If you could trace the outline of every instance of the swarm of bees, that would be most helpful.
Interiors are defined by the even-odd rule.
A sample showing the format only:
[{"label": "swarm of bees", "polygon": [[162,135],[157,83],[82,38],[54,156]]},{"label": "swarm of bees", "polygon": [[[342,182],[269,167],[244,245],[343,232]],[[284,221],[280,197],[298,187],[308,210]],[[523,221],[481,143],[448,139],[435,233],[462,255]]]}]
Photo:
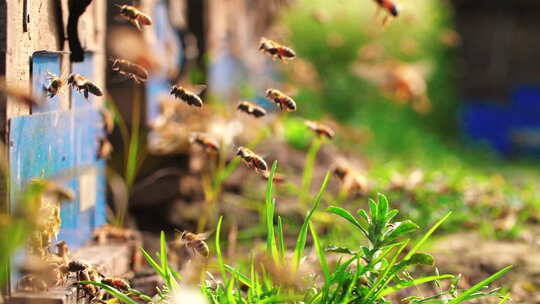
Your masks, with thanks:
[{"label": "swarm of bees", "polygon": [[134,6],[126,5],[118,5],[114,4],[120,9],[120,15],[127,20],[137,27],[138,30],[142,30],[141,24],[147,26],[152,25],[152,21],[151,19],[147,14],[143,13],[135,7]]},{"label": "swarm of bees", "polygon": [[80,92],[82,91],[86,99],[88,99],[90,93],[96,96],[103,96],[102,90],[93,82],[88,79],[82,75],[76,73],[72,73],[67,80],[67,84],[71,87],[75,89]]},{"label": "swarm of bees", "polygon": [[137,83],[147,82],[149,75],[147,69],[140,65],[129,61],[124,59],[115,59],[112,64],[112,71],[133,79]]},{"label": "swarm of bees", "polygon": [[290,48],[282,45],[274,41],[262,37],[259,46],[259,50],[264,53],[270,55],[273,59],[286,60],[291,60],[296,57],[296,53]]}]

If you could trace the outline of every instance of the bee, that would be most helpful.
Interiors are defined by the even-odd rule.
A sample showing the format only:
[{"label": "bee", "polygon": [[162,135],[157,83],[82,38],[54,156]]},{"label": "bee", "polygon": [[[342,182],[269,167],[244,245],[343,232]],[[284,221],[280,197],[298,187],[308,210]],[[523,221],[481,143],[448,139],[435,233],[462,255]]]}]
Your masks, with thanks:
[{"label": "bee", "polygon": [[41,292],[46,291],[48,290],[48,286],[44,280],[34,275],[30,274],[23,276],[17,283],[16,289],[20,291],[31,292]]},{"label": "bee", "polygon": [[98,273],[94,269],[89,268],[82,270],[77,273],[77,282],[75,284],[82,289],[85,293],[85,295],[89,297],[91,301],[96,298],[99,294],[99,288],[92,284],[81,284],[80,282],[84,281],[88,281],[99,282],[101,281]]},{"label": "bee", "polygon": [[282,45],[274,41],[262,37],[260,41],[259,47],[259,51],[261,51],[269,55],[274,59],[277,58],[283,61],[284,59],[291,60],[295,58],[296,56],[295,52],[290,48]]},{"label": "bee", "polygon": [[377,13],[376,11],[376,16],[377,16],[380,9],[382,9],[388,13],[389,15],[386,16],[383,20],[383,24],[386,24],[390,17],[396,17],[399,15],[399,11],[397,5],[391,0],[374,0],[378,6]]},{"label": "bee", "polygon": [[305,125],[314,132],[320,137],[325,137],[329,139],[330,139],[334,138],[335,134],[334,130],[332,129],[328,126],[313,121],[309,121],[305,120]]},{"label": "bee", "polygon": [[67,82],[68,84],[79,91],[83,91],[85,98],[88,99],[89,93],[89,92],[97,96],[102,96],[103,94],[102,90],[95,84],[82,75],[74,73],[73,73],[68,77]]},{"label": "bee", "polygon": [[145,82],[148,78],[148,71],[142,66],[124,59],[114,59],[112,66],[112,70],[115,72],[133,79],[137,83]]},{"label": "bee", "polygon": [[205,257],[209,257],[209,250],[208,246],[204,240],[208,239],[207,238],[209,233],[196,234],[186,231],[182,231],[180,237],[180,241],[186,245],[186,247],[191,249],[194,254],[197,253]]},{"label": "bee", "polygon": [[338,162],[335,166],[333,172],[343,183],[342,188],[342,192],[349,193],[353,191],[358,191],[361,193],[366,193],[369,189],[368,181],[365,176],[354,170],[346,163],[342,162]]},{"label": "bee", "polygon": [[50,195],[56,198],[56,201],[70,201],[75,199],[75,194],[73,190],[69,188],[65,187],[54,181],[48,180],[47,180],[36,179],[32,181],[38,183],[40,182],[44,183],[44,194]]},{"label": "bee", "polygon": [[60,271],[65,274],[69,274],[71,272],[79,272],[87,269],[90,268],[90,265],[80,261],[73,260],[68,263],[67,264],[60,267]]},{"label": "bee", "polygon": [[190,143],[195,144],[197,144],[204,148],[206,152],[212,153],[216,153],[219,152],[219,144],[215,139],[211,138],[204,134],[196,133],[191,135],[190,139]]},{"label": "bee", "polygon": [[58,94],[63,88],[65,84],[65,81],[60,77],[52,73],[47,71],[48,76],[47,79],[49,82],[48,86],[46,86],[45,90],[47,93],[48,98],[52,98]]},{"label": "bee", "polygon": [[196,91],[199,91],[197,92],[191,91],[179,85],[175,85],[171,87],[171,89],[170,94],[174,96],[176,98],[181,100],[191,106],[202,107],[203,105],[202,99],[198,96],[206,87],[206,85],[201,85],[197,86]]},{"label": "bee", "polygon": [[[276,172],[273,177],[273,182],[278,184],[281,183],[285,182],[286,179],[285,176]],[[259,173],[265,180],[269,180],[270,176],[270,171],[266,170],[268,171],[259,171]]]},{"label": "bee", "polygon": [[237,151],[237,155],[241,157],[245,165],[252,169],[256,171],[266,171],[268,170],[268,166],[264,159],[249,149],[244,147],[239,147]]},{"label": "bee", "polygon": [[110,141],[105,137],[99,139],[99,145],[97,153],[97,157],[101,159],[109,159],[111,154],[112,153],[114,149]]},{"label": "bee", "polygon": [[126,280],[120,278],[114,277],[106,277],[101,280],[101,283],[108,285],[117,289],[124,292],[128,292],[131,288],[129,284]]},{"label": "bee", "polygon": [[267,113],[265,109],[264,108],[254,104],[247,101],[241,101],[237,106],[238,110],[243,112],[256,118],[258,118],[266,115]]},{"label": "bee", "polygon": [[105,108],[101,108],[100,111],[100,113],[102,117],[104,128],[107,134],[111,134],[113,132],[114,126],[114,119],[113,115],[111,111]]},{"label": "bee", "polygon": [[266,97],[270,100],[274,101],[279,107],[282,111],[286,111],[291,112],[296,110],[296,104],[294,100],[280,91],[276,89],[268,89],[266,92]]},{"label": "bee", "polygon": [[152,25],[152,21],[150,17],[146,14],[143,13],[139,10],[133,6],[127,5],[119,5],[115,4],[116,6],[120,8],[120,12],[121,16],[128,20],[134,25],[136,26],[138,30],[141,30],[141,24],[144,25]]}]

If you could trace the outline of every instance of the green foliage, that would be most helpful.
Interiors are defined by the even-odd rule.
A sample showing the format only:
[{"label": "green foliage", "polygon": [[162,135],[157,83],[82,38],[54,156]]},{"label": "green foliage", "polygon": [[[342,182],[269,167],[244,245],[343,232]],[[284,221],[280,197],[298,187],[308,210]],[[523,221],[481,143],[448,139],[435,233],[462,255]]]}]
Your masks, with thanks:
[{"label": "green foliage", "polygon": [[[344,208],[332,206],[328,208],[329,212],[347,221],[349,225],[349,231],[357,231],[365,237],[367,244],[360,244],[355,248],[332,246],[324,247],[312,219],[322,199],[328,180],[327,174],[298,234],[295,247],[292,251],[292,264],[289,260],[283,238],[283,221],[278,216],[277,233],[274,226],[275,212],[272,178],[268,180],[265,198],[265,214],[267,235],[266,246],[266,254],[270,259],[270,265],[252,257],[247,268],[235,267],[225,264],[220,245],[222,218],[218,221],[215,244],[217,259],[222,281],[218,282],[212,277],[202,283],[201,291],[211,303],[307,303],[311,304],[328,303],[345,303],[386,304],[397,291],[413,286],[445,280],[453,280],[450,289],[429,297],[410,297],[405,299],[411,303],[430,303],[455,304],[498,293],[498,289],[485,291],[487,286],[510,270],[511,266],[505,268],[467,290],[459,292],[457,285],[459,278],[449,274],[436,274],[414,278],[409,271],[417,266],[434,266],[433,256],[418,251],[430,236],[451,214],[444,216],[423,235],[411,249],[409,236],[420,227],[408,220],[400,221],[394,220],[398,213],[396,209],[391,209],[387,199],[383,194],[378,195],[377,201],[369,200],[369,213],[359,209],[357,218]],[[165,257],[167,251],[165,237],[162,233],[160,243],[159,263],[143,250],[142,251],[148,263],[164,280],[165,284],[158,292],[157,297],[163,301],[167,300],[171,292],[182,288],[181,278],[170,267]],[[307,243],[307,233],[309,229],[320,267],[320,277],[312,267],[309,275],[303,274],[304,253]],[[327,261],[330,253],[344,254],[334,266]],[[105,289],[110,293],[126,303],[132,303],[123,295],[119,295],[116,290]],[[270,176],[274,174],[278,166],[274,162]],[[271,268],[284,270],[277,273]],[[307,284],[304,288],[294,284]],[[509,295],[505,295],[502,301],[506,301]]]}]

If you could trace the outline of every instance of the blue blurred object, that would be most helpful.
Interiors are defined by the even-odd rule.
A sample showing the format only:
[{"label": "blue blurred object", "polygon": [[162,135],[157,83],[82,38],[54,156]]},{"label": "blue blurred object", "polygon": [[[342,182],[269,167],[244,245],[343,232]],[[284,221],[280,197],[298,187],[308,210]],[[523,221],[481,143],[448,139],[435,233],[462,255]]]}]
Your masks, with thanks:
[{"label": "blue blurred object", "polygon": [[531,155],[540,156],[540,87],[536,86],[523,86],[513,90],[511,96],[511,103],[504,106],[487,102],[471,101],[461,109],[460,118],[461,128],[467,137],[476,142],[482,142],[487,144],[502,156]]}]

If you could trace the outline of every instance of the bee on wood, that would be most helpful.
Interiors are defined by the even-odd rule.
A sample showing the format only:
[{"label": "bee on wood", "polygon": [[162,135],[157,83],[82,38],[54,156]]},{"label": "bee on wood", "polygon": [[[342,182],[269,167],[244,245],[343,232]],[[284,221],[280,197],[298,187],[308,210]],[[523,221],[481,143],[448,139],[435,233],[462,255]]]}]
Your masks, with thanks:
[{"label": "bee on wood", "polygon": [[65,82],[62,78],[58,76],[53,73],[47,71],[48,76],[47,79],[49,82],[48,86],[45,87],[45,90],[49,98],[52,98],[58,94],[63,88],[65,84]]},{"label": "bee on wood", "polygon": [[266,115],[267,113],[265,109],[264,108],[254,104],[247,101],[241,101],[237,106],[238,110],[247,114],[256,117],[254,118],[259,118]]},{"label": "bee on wood", "polygon": [[[286,179],[285,176],[276,172],[273,177],[273,182],[279,184],[285,182]],[[268,181],[270,177],[270,171],[266,170],[268,171],[258,171],[259,173],[263,178],[264,179]]]},{"label": "bee on wood", "polygon": [[126,5],[119,5],[115,4],[119,9],[120,7],[120,15],[124,18],[131,22],[132,24],[136,26],[138,30],[141,30],[141,24],[147,26],[152,25],[152,21],[150,17],[146,14],[143,13],[135,7],[134,6]]},{"label": "bee on wood", "polygon": [[263,37],[260,41],[259,47],[259,51],[261,51],[269,55],[274,59],[277,58],[280,60],[293,60],[296,56],[295,52],[290,48],[282,45],[274,41],[267,39]]},{"label": "bee on wood", "polygon": [[80,92],[81,91],[83,91],[85,98],[88,99],[89,93],[89,92],[97,96],[102,96],[103,94],[102,90],[94,83],[89,80],[85,77],[79,74],[73,73],[68,77],[67,82],[71,87],[76,89]]},{"label": "bee on wood", "polygon": [[312,121],[305,120],[305,125],[311,130],[318,136],[321,137],[325,137],[329,139],[333,139],[335,135],[335,134],[334,130],[329,127],[329,126]]},{"label": "bee on wood", "polygon": [[398,16],[399,15],[399,11],[397,5],[391,0],[374,0],[378,6],[377,11],[375,15],[376,16],[378,15],[380,10],[384,10],[388,15],[384,17],[383,21],[383,25],[387,23],[389,19],[389,18],[394,17],[394,18]]},{"label": "bee on wood", "polygon": [[84,291],[85,295],[90,299],[90,302],[98,297],[100,290],[98,287],[92,284],[83,284],[79,282],[86,281],[101,282],[100,276],[95,270],[91,268],[86,269],[82,270],[77,273],[77,282],[75,284]]},{"label": "bee on wood", "polygon": [[124,59],[114,59],[112,66],[112,70],[124,76],[128,77],[132,79],[137,83],[147,82],[148,76],[148,71],[142,66]]},{"label": "bee on wood", "polygon": [[88,269],[91,266],[83,262],[74,260],[72,261],[71,261],[65,265],[61,266],[60,269],[63,273],[78,272]]},{"label": "bee on wood", "polygon": [[240,156],[246,166],[256,171],[266,171],[268,170],[268,166],[264,159],[249,149],[244,147],[239,147],[237,151],[237,155]]},{"label": "bee on wood", "polygon": [[114,149],[112,145],[109,140],[105,137],[104,137],[99,140],[99,145],[97,153],[97,157],[101,159],[109,159],[111,154],[112,153]]},{"label": "bee on wood", "polygon": [[268,89],[266,92],[266,97],[270,100],[276,103],[282,111],[284,111],[291,112],[296,110],[296,104],[294,100],[280,91],[276,89]]},{"label": "bee on wood", "polygon": [[29,292],[41,292],[46,291],[48,290],[48,286],[44,280],[34,275],[30,274],[24,276],[17,282],[16,289],[20,291]]},{"label": "bee on wood", "polygon": [[205,257],[209,257],[209,250],[208,246],[205,241],[208,237],[209,233],[196,234],[186,231],[182,231],[179,240],[187,246],[194,254],[198,254]]},{"label": "bee on wood", "polygon": [[196,133],[191,135],[190,139],[190,143],[200,145],[206,152],[211,153],[218,153],[219,151],[219,143],[214,139],[204,134],[198,133]]},{"label": "bee on wood", "polygon": [[200,85],[196,87],[195,91],[191,91],[179,85],[175,85],[171,87],[170,94],[191,106],[202,107],[203,105],[202,99],[198,96],[206,87],[206,85]]},{"label": "bee on wood", "polygon": [[114,277],[106,277],[101,280],[101,283],[108,285],[117,289],[124,292],[128,292],[131,288],[129,284],[126,280],[120,278]]}]

